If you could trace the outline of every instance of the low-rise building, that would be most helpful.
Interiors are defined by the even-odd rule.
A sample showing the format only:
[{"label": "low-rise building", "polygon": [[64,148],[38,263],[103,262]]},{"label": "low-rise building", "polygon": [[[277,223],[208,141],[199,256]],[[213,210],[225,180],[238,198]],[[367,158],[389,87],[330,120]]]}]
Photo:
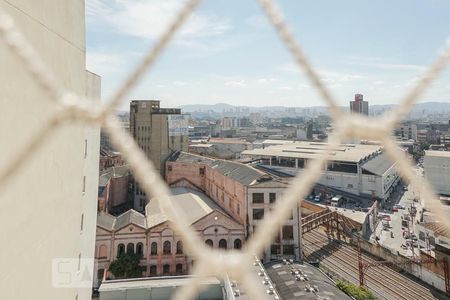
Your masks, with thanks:
[{"label": "low-rise building", "polygon": [[130,171],[128,165],[123,165],[125,166],[113,167],[102,171],[99,176],[98,199],[98,210],[112,214],[116,214],[125,211],[132,207],[132,180]]},{"label": "low-rise building", "polygon": [[[204,192],[210,197],[225,211],[246,228],[246,235],[253,234],[264,217],[268,215],[275,202],[281,200],[283,193],[287,186],[287,182],[248,165],[237,162],[209,158],[189,153],[181,152],[169,158],[166,165],[166,180],[170,187],[190,187]],[[271,247],[265,250],[264,260],[283,257],[299,259],[300,255],[299,219],[300,215],[296,206],[292,211],[292,217],[280,227],[280,233]]]},{"label": "low-rise building", "polygon": [[450,151],[439,151],[429,150],[425,151],[424,164],[424,176],[430,183],[434,189],[436,193],[446,195],[450,195]]},{"label": "low-rise building", "polygon": [[[160,208],[160,199],[152,198],[146,206],[145,215],[131,209],[117,217],[102,212],[98,215],[97,222],[96,255],[97,262],[95,266],[96,279],[93,286],[98,286],[103,277],[111,278],[112,274],[107,271],[111,262],[117,258],[121,253],[128,252],[143,255],[140,263],[144,270],[142,276],[180,275],[187,274],[192,268],[192,259],[183,252],[183,243],[180,237],[170,228],[169,221]],[[215,248],[232,249],[240,249],[244,241],[244,226],[235,220],[221,208],[211,199],[197,190],[184,188],[175,188],[171,190],[173,195],[168,199],[174,207],[181,208],[187,221],[191,227],[207,245]]]},{"label": "low-rise building", "polygon": [[216,157],[222,159],[238,159],[243,151],[252,149],[252,144],[244,139],[236,138],[209,138],[204,140],[195,140],[190,143],[189,148],[189,152]]},{"label": "low-rise building", "polygon": [[[399,176],[395,169],[395,163],[391,162],[387,156],[383,151],[380,145],[346,144],[341,144],[331,150],[331,157],[327,166],[322,172],[322,174],[317,183],[345,192],[370,198],[375,197],[382,200],[386,200],[399,180]],[[327,143],[309,142],[279,141],[273,141],[262,149],[255,149],[242,152],[242,157],[246,157],[253,160],[260,159],[260,164],[271,169],[280,171],[295,176],[298,172],[302,172],[311,160],[324,154],[327,146]]]}]

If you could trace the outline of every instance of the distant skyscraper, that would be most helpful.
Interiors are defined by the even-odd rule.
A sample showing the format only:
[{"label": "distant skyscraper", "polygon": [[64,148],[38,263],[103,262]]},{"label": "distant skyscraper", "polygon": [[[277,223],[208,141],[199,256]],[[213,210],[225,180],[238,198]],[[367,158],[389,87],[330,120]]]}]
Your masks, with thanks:
[{"label": "distant skyscraper", "polygon": [[[163,171],[165,170],[164,165],[167,158],[173,153],[177,151],[188,151],[188,117],[181,114],[181,109],[175,108],[160,108],[160,101],[154,100],[134,100],[130,102],[130,132],[139,146],[153,163],[158,171],[164,176]],[[146,204],[145,195],[137,183],[134,186],[134,208],[139,211],[143,210]]]},{"label": "distant skyscraper", "polygon": [[368,115],[369,110],[369,106],[368,101],[363,101],[363,95],[361,94],[355,94],[355,99],[354,101],[350,101],[350,113],[358,113],[366,115]]}]

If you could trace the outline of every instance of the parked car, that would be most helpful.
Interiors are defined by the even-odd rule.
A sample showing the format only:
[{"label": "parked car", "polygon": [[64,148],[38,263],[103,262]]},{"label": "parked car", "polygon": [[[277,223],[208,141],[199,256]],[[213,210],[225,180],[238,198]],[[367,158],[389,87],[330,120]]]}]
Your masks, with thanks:
[{"label": "parked car", "polygon": [[314,199],[315,202],[319,202],[323,199],[321,199],[322,197],[320,195],[316,195]]},{"label": "parked car", "polygon": [[394,212],[398,212],[399,209],[398,206],[394,205],[392,208],[393,213]]},{"label": "parked car", "polygon": [[404,185],[406,186],[403,186],[403,190],[406,191],[408,191],[408,186]]}]

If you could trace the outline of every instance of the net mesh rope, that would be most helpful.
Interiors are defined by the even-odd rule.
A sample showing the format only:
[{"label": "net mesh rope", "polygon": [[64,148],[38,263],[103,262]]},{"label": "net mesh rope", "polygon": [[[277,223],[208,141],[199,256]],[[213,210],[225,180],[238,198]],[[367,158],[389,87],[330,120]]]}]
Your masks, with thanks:
[{"label": "net mesh rope", "polygon": [[[327,105],[335,126],[333,133],[329,136],[326,151],[307,165],[303,176],[298,176],[294,178],[282,197],[277,203],[269,217],[264,218],[257,232],[246,242],[241,251],[212,249],[206,245],[192,229],[179,210],[167,201],[161,201],[161,210],[170,221],[170,225],[183,240],[186,251],[196,262],[189,282],[176,291],[174,299],[193,299],[199,291],[201,279],[206,276],[213,276],[237,280],[251,299],[267,299],[268,295],[249,269],[255,258],[254,254],[262,254],[275,237],[279,227],[290,217],[291,210],[300,203],[320,176],[332,149],[342,141],[349,138],[375,140],[381,141],[384,150],[395,165],[401,177],[413,186],[427,206],[446,227],[450,229],[450,220],[446,215],[429,184],[413,170],[411,163],[392,138],[393,128],[406,117],[414,104],[426,89],[445,67],[450,59],[450,43],[447,43],[434,63],[430,65],[421,78],[394,109],[377,118],[358,115],[350,115],[341,110],[302,51],[300,45],[293,37],[276,3],[271,0],[259,0],[260,5],[300,69],[304,71],[313,86]],[[67,123],[94,124],[102,126],[106,131],[115,147],[120,151],[132,170],[135,178],[147,195],[163,199],[170,196],[170,190],[152,164],[134,141],[128,132],[121,128],[120,122],[114,113],[132,89],[152,66],[177,32],[200,3],[200,0],[188,0],[180,10],[170,25],[142,60],[107,102],[97,104],[63,89],[30,44],[18,30],[12,18],[4,12],[0,10],[0,38],[21,63],[23,67],[48,95],[48,101],[54,101],[59,111],[42,126],[26,145],[24,145],[0,172],[0,190],[20,171],[33,156],[34,151],[45,143],[57,129]]]}]

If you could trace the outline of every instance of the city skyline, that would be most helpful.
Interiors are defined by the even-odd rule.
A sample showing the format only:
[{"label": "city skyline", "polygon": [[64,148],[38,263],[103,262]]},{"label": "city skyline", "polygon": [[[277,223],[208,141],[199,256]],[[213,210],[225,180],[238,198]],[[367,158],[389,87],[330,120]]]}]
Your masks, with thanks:
[{"label": "city skyline", "polygon": [[[168,50],[134,91],[129,95],[128,99],[160,99],[168,106],[195,104],[229,103],[233,105],[268,106],[275,104],[286,106],[311,106],[324,104],[304,76],[293,63],[291,56],[283,46],[255,1],[239,3],[239,10],[234,9],[239,2],[232,1],[225,4],[213,1],[204,1],[169,46]],[[447,29],[450,24],[445,12],[450,8],[450,2],[438,1],[418,2],[374,3],[355,1],[336,3],[328,1],[318,1],[314,3],[280,1],[280,6],[291,29],[324,82],[335,97],[339,105],[346,106],[355,93],[363,93],[371,105],[397,103],[436,57],[449,35]],[[116,1],[112,4],[103,0],[88,0],[86,9],[87,19],[87,63],[89,68],[98,72],[103,78],[103,96],[108,97],[116,86],[138,62],[143,53],[151,46],[181,5],[182,1],[136,1],[130,2]],[[420,101],[450,102],[450,71],[446,70]],[[144,11],[150,11],[159,17],[149,19]]]}]

